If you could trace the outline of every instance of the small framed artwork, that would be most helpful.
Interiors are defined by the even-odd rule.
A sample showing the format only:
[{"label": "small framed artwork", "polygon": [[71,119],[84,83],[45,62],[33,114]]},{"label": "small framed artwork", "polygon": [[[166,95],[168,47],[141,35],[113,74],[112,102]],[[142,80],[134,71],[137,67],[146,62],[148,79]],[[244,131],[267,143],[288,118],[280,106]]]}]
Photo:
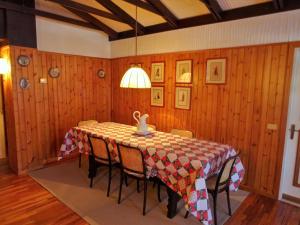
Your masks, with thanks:
[{"label": "small framed artwork", "polygon": [[209,59],[207,60],[206,77],[206,84],[225,84],[226,80],[226,59],[224,58],[220,58],[222,59]]},{"label": "small framed artwork", "polygon": [[156,83],[163,83],[164,81],[164,62],[161,62],[157,63],[152,63],[151,68],[151,82]]},{"label": "small framed artwork", "polygon": [[190,109],[191,99],[191,88],[189,87],[176,87],[175,90],[175,108],[181,109],[185,109],[189,110]]},{"label": "small framed artwork", "polygon": [[191,83],[192,81],[192,60],[184,60],[182,61],[177,61],[176,64],[176,83]]},{"label": "small framed artwork", "polygon": [[151,106],[156,106],[163,107],[164,105],[164,87],[152,87],[151,90]]}]

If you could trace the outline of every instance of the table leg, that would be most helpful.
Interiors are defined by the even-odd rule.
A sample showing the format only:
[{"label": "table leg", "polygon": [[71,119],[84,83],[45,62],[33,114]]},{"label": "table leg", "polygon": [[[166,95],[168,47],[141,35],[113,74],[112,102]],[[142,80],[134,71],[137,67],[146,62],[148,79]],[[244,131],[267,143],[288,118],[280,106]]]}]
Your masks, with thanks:
[{"label": "table leg", "polygon": [[167,210],[168,208],[167,217],[170,218],[174,218],[172,217],[176,216],[177,212],[177,204],[180,199],[180,196],[178,194],[168,187],[167,186],[168,201]]}]

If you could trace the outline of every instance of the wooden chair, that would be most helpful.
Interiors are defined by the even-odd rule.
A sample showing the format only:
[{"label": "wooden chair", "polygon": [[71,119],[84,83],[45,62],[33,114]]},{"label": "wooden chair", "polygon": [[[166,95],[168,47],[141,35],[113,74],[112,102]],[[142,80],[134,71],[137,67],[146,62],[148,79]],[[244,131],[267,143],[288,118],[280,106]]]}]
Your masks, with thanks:
[{"label": "wooden chair", "polygon": [[[118,204],[120,204],[121,200],[122,187],[123,181],[124,178],[129,177],[135,178],[137,181],[137,187],[139,193],[139,181],[143,179],[144,185],[144,193],[143,210],[143,214],[144,216],[146,212],[147,190],[147,184],[148,180],[146,176],[146,167],[144,162],[144,158],[142,153],[139,149],[122,145],[118,145],[118,151],[119,155],[121,172],[120,177],[120,183],[118,200]],[[158,193],[158,198],[160,201],[160,193],[158,190],[157,195]]]},{"label": "wooden chair", "polygon": [[[77,125],[79,127],[91,125],[99,122],[95,120],[86,120],[84,121],[79,121]],[[81,168],[81,163],[82,153],[79,152],[79,168]]]},{"label": "wooden chair", "polygon": [[171,132],[173,134],[178,135],[184,137],[193,138],[193,133],[191,131],[185,130],[176,129],[172,129]]},{"label": "wooden chair", "polygon": [[[229,188],[230,184],[232,170],[238,156],[240,155],[239,151],[236,155],[228,158],[223,165],[219,173],[219,174],[213,176],[207,179],[206,182],[208,192],[212,195],[213,199],[214,217],[214,224],[217,225],[217,198],[219,193],[226,191],[227,197],[228,211],[230,216],[232,215],[231,211],[230,196],[230,192]],[[185,217],[186,218],[188,217],[189,213],[187,210]]]},{"label": "wooden chair", "polygon": [[151,124],[147,124],[149,129],[150,128],[151,128],[155,131],[156,130],[156,126]]},{"label": "wooden chair", "polygon": [[[108,146],[108,143],[102,139],[98,137],[94,137],[89,135],[88,138],[90,145],[91,149],[91,153],[93,160],[94,164],[92,168],[94,169],[93,175],[96,174],[97,167],[102,165],[108,167],[109,171],[108,181],[107,196],[108,197],[110,193],[110,188],[112,176],[112,169],[113,167],[118,165],[117,161],[112,160],[111,157]],[[93,184],[93,180],[94,176],[91,176],[90,181],[90,186],[92,189]]]}]

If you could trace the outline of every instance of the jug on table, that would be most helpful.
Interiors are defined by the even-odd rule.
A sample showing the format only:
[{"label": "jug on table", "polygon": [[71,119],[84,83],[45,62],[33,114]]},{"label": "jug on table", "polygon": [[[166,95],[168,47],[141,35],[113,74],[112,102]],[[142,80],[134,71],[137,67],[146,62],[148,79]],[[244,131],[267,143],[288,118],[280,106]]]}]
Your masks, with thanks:
[{"label": "jug on table", "polygon": [[141,116],[140,112],[139,111],[135,111],[133,114],[133,118],[137,121],[137,131],[141,132],[145,132],[148,131],[148,126],[146,122],[146,119],[150,116],[147,114],[145,114]]}]

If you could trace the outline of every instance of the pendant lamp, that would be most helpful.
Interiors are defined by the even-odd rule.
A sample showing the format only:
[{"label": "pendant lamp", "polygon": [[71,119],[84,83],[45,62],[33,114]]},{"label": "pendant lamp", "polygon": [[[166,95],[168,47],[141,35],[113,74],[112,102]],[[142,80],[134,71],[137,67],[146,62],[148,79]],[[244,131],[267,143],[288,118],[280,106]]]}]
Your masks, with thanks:
[{"label": "pendant lamp", "polygon": [[[120,85],[121,88],[151,88],[151,83],[149,77],[145,71],[140,67],[138,65],[134,65],[126,71],[121,80]],[[136,4],[135,27],[135,56],[137,56],[137,6]]]}]

